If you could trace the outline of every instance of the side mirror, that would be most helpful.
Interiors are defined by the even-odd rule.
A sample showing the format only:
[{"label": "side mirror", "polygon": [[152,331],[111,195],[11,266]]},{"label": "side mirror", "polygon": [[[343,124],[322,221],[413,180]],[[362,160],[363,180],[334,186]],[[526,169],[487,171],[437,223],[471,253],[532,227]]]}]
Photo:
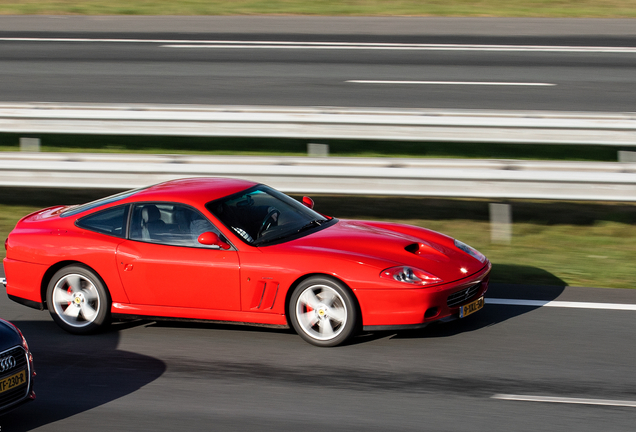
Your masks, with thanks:
[{"label": "side mirror", "polygon": [[203,245],[211,246],[215,245],[225,250],[230,248],[229,244],[221,240],[217,234],[212,232],[203,232],[198,238],[198,242]]},{"label": "side mirror", "polygon": [[303,196],[302,201],[303,205],[311,209],[313,209],[314,205],[314,201],[309,197],[305,196]]}]

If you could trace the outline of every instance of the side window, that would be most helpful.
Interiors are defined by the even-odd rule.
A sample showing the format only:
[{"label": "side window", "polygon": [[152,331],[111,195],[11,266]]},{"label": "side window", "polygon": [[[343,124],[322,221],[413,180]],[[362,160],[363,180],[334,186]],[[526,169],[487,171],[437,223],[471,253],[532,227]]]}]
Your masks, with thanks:
[{"label": "side window", "polygon": [[205,232],[213,232],[221,236],[220,232],[202,215],[197,211],[187,206],[175,204],[148,203],[134,205],[131,221],[130,232],[130,239],[146,242],[177,246],[218,248],[218,246],[205,246],[198,243],[198,236]]},{"label": "side window", "polygon": [[75,224],[79,227],[98,232],[118,237],[124,237],[125,233],[125,229],[129,206],[125,205],[112,208],[89,215],[78,220]]}]

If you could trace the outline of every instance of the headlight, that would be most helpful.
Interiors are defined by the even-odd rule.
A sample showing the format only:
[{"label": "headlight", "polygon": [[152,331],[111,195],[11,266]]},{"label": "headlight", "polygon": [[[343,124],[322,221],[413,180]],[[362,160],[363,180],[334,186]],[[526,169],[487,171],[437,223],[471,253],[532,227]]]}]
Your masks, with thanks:
[{"label": "headlight", "polygon": [[458,240],[454,240],[455,246],[464,252],[470,255],[481,262],[481,263],[485,262],[486,258],[483,254],[478,251],[470,246]]},{"label": "headlight", "polygon": [[416,268],[405,266],[399,266],[397,267],[393,267],[382,271],[380,275],[381,278],[390,279],[400,282],[422,286],[443,282],[443,280],[432,274]]}]

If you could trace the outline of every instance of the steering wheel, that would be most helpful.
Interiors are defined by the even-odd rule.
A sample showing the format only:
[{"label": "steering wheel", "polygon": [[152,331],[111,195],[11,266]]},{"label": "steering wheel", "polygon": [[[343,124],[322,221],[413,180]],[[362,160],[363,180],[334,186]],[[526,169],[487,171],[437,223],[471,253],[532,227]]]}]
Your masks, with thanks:
[{"label": "steering wheel", "polygon": [[278,219],[280,215],[280,210],[274,209],[268,212],[261,225],[259,229],[257,234],[257,238],[261,237],[262,233],[271,227],[275,224],[277,225]]}]

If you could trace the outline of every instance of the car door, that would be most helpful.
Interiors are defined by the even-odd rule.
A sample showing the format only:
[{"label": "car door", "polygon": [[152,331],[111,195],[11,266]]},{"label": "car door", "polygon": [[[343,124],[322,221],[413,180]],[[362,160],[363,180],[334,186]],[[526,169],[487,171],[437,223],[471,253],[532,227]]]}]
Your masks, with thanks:
[{"label": "car door", "polygon": [[144,203],[133,205],[130,221],[128,239],[119,245],[117,252],[117,263],[123,285],[132,304],[236,311],[240,310],[240,293],[239,260],[237,251],[232,247],[226,250],[216,246],[204,246],[196,240],[202,232],[210,231],[221,234],[199,211],[185,205],[169,203]]}]

